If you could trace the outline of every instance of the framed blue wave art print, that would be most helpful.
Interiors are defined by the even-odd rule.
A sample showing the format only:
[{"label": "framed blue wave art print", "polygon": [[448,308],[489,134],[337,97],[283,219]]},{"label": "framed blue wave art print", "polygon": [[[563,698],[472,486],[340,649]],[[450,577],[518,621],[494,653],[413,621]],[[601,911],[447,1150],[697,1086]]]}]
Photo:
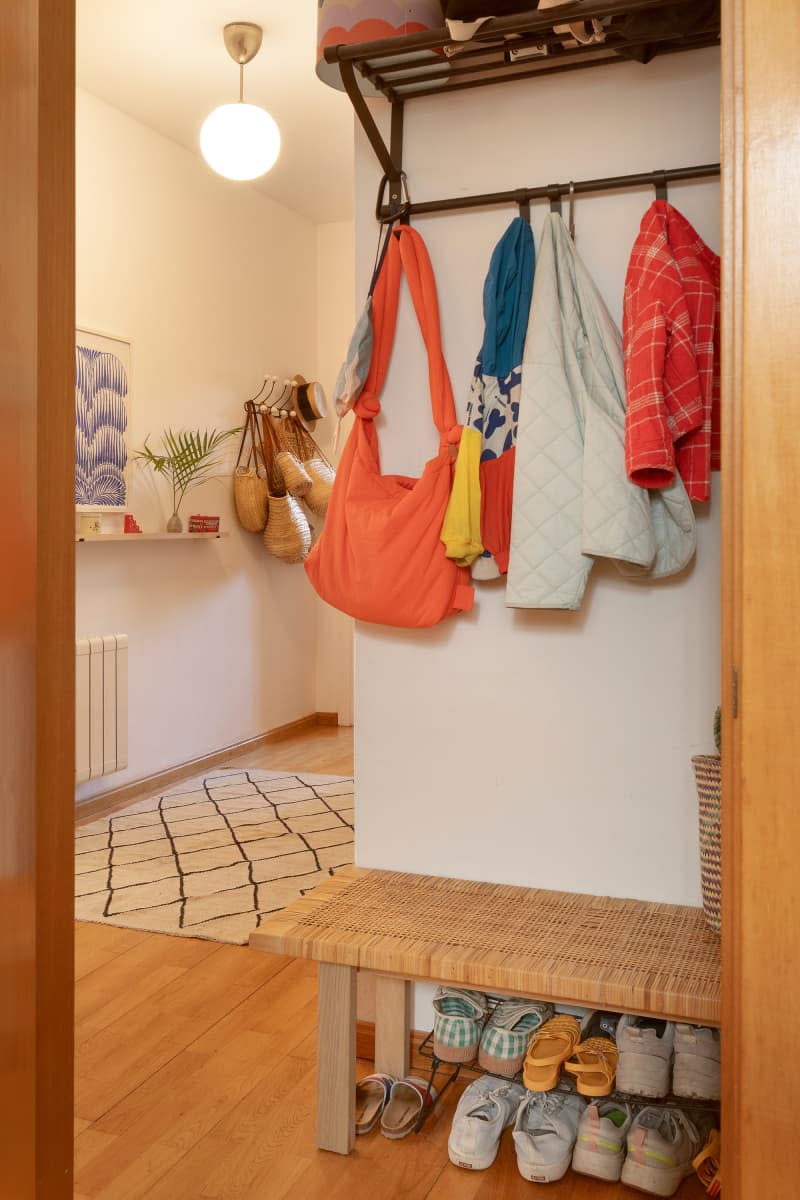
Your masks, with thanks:
[{"label": "framed blue wave art print", "polygon": [[128,440],[130,416],[130,383],[131,351],[130,342],[113,336],[79,328],[76,332],[76,446],[75,501],[77,510],[86,512],[123,511],[128,507],[130,482]]}]

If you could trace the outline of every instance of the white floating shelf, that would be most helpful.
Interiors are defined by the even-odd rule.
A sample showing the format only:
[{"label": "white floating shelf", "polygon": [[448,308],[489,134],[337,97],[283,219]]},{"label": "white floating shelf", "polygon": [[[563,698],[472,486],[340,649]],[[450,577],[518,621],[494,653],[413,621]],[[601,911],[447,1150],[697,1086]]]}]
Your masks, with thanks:
[{"label": "white floating shelf", "polygon": [[191,533],[171,533],[161,532],[157,533],[105,534],[92,534],[88,533],[75,535],[75,542],[137,542],[157,540],[162,541],[197,540],[212,540],[230,537],[229,532],[223,531],[215,533],[211,532]]}]

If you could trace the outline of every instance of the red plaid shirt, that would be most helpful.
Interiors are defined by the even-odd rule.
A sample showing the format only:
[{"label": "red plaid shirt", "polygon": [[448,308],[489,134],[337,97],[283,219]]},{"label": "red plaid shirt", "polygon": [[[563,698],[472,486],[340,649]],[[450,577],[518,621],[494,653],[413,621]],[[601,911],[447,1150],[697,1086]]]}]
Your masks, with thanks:
[{"label": "red plaid shirt", "polygon": [[690,499],[704,501],[710,497],[710,471],[719,469],[719,334],[720,258],[706,246],[683,215],[665,201],[655,201],[644,216],[631,256],[625,283],[623,323],[627,401],[626,430],[626,468],[630,481],[648,489],[669,486],[678,470]]}]

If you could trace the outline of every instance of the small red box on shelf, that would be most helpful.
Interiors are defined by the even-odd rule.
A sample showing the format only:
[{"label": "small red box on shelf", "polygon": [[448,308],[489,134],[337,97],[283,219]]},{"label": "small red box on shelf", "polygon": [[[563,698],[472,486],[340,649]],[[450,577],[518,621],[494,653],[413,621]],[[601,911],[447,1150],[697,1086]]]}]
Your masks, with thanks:
[{"label": "small red box on shelf", "polygon": [[220,520],[219,516],[191,515],[189,519],[188,532],[193,533],[218,533]]}]

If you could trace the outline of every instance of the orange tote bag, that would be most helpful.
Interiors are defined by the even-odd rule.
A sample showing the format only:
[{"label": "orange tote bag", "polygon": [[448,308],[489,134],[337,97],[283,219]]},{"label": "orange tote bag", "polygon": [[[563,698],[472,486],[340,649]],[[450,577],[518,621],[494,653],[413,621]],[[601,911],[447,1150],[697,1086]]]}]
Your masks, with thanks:
[{"label": "orange tote bag", "polygon": [[[417,231],[402,225],[392,237],[373,295],[374,345],[369,375],[354,409],[356,418],[340,461],[322,535],[305,562],[305,569],[316,591],[326,602],[358,619],[393,626],[417,628],[432,626],[449,616],[472,608],[474,595],[468,571],[446,557],[440,533],[451,490],[454,458],[451,448],[458,445],[462,428],[457,424],[449,375],[442,352],[436,285],[425,244]],[[405,273],[427,350],[433,419],[440,436],[439,454],[427,462],[420,478],[382,474],[375,419],[381,410],[379,400],[394,343],[401,271]]]}]

